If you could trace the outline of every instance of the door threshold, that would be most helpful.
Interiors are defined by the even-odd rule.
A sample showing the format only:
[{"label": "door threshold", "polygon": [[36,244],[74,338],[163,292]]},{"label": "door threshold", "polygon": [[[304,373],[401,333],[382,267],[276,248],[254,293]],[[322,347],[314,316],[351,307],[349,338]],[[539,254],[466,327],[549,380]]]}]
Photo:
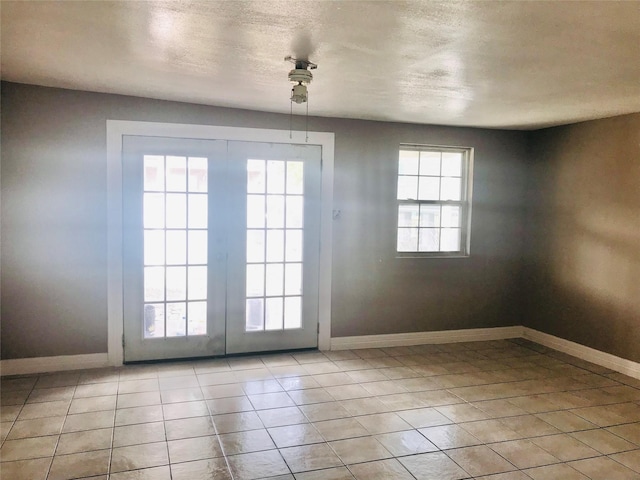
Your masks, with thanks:
[{"label": "door threshold", "polygon": [[236,358],[277,355],[290,353],[311,352],[321,352],[316,346],[311,348],[293,349],[274,350],[259,352],[239,353],[219,355],[209,356],[199,356],[170,359],[158,359],[134,361],[124,361],[123,365],[149,365],[158,364],[177,363],[175,364],[199,361],[212,360],[230,358]]}]

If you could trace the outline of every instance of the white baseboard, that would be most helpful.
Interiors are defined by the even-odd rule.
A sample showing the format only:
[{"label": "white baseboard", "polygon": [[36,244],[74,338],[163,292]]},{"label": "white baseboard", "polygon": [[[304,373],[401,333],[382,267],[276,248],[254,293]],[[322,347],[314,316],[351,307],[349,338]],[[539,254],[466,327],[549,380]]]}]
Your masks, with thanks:
[{"label": "white baseboard", "polygon": [[74,370],[107,367],[109,364],[107,353],[99,353],[97,354],[67,355],[63,356],[43,357],[16,359],[0,360],[0,376],[17,375]]},{"label": "white baseboard", "polygon": [[526,327],[522,327],[523,331],[522,337],[542,345],[553,349],[576,357],[581,359],[624,374],[640,380],[640,363],[632,361],[607,353],[558,337]]},{"label": "white baseboard", "polygon": [[522,326],[512,326],[508,327],[502,327],[422,332],[416,332],[396,334],[338,337],[331,338],[331,350],[336,350],[408,346],[426,344],[451,343],[474,341],[496,340],[522,337]]}]

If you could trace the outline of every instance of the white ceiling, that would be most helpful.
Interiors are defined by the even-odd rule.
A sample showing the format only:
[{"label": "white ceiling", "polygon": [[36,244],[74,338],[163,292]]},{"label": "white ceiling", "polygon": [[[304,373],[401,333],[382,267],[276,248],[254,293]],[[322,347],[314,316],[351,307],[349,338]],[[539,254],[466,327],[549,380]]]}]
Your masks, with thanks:
[{"label": "white ceiling", "polygon": [[[496,1],[230,1],[13,2],[1,1],[1,74],[8,81],[275,112],[290,112],[288,73],[293,66],[282,59],[289,54],[308,58],[319,65],[309,89],[311,115],[450,125],[528,129],[640,111],[640,2]],[[303,112],[305,107],[294,105],[294,112]]]}]

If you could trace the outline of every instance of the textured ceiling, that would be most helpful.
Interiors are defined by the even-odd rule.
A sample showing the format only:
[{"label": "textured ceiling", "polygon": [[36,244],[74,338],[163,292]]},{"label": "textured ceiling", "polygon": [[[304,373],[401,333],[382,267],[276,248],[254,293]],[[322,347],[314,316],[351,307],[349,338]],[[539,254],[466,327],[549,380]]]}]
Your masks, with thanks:
[{"label": "textured ceiling", "polygon": [[[319,65],[309,89],[311,115],[450,125],[529,129],[640,111],[640,2],[489,1],[225,1],[19,2],[1,1],[1,77],[7,81],[277,112],[290,112],[288,74],[292,65],[282,61],[286,54],[308,57]],[[294,111],[303,112],[304,107],[294,105]]]}]

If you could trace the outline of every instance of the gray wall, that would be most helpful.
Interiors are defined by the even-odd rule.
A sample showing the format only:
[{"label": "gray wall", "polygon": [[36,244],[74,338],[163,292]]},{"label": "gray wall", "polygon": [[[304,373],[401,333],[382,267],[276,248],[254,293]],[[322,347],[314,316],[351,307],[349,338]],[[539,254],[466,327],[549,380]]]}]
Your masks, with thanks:
[{"label": "gray wall", "polygon": [[[527,133],[427,126],[310,117],[309,130],[336,132],[334,208],[342,210],[342,217],[334,222],[332,336],[363,335],[516,325],[522,324],[519,282],[522,255]],[[106,120],[111,119],[289,129],[289,116],[145,99],[3,83],[1,95],[2,213],[1,343],[2,359],[71,354],[99,353],[107,351],[107,319],[106,296],[107,259]],[[395,191],[398,145],[403,142],[475,147],[475,170],[470,259],[395,259]],[[294,128],[304,126],[301,118],[295,118]]]},{"label": "gray wall", "polygon": [[528,237],[524,267],[525,277],[526,325],[536,329],[634,361],[640,361],[640,113],[532,132],[530,137],[532,154],[529,191]]}]

